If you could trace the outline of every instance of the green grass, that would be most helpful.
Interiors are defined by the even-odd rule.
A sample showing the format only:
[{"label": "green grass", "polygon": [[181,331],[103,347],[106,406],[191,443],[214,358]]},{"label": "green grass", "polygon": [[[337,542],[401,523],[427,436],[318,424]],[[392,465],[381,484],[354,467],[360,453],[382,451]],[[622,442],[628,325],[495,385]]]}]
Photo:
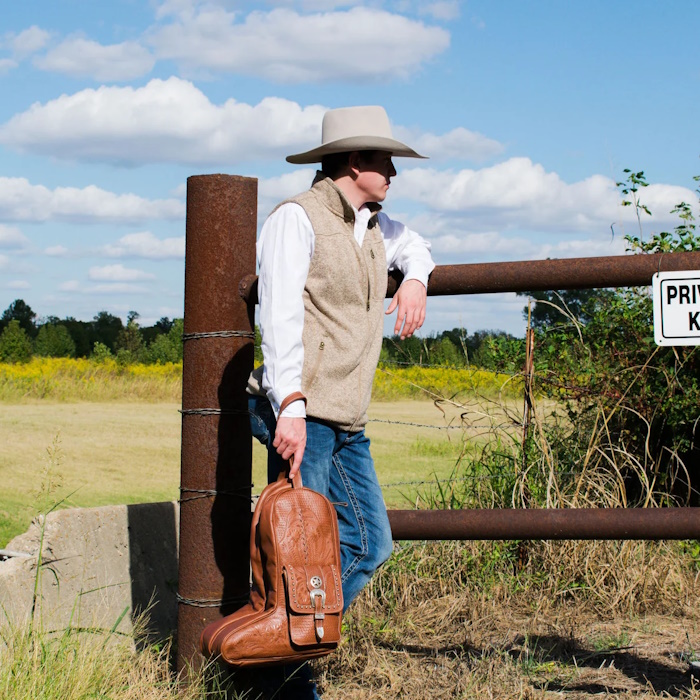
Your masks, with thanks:
[{"label": "green grass", "polygon": [[137,650],[134,636],[121,634],[116,631],[80,630],[69,627],[55,633],[47,633],[23,627],[12,627],[0,618],[0,697],[5,700],[155,700],[244,700],[236,694],[228,692],[209,669],[204,672],[189,674],[187,682],[171,673],[170,650],[169,645],[149,646]]},{"label": "green grass", "polygon": [[[0,546],[25,530],[42,506],[38,495],[45,486],[48,452],[56,442],[56,452],[52,469],[53,493],[59,498],[68,496],[66,506],[93,506],[175,500],[179,494],[181,417],[176,403],[116,402],[63,403],[45,400],[9,404],[0,402],[0,474]],[[370,422],[367,426],[380,484],[397,484],[383,489],[389,507],[409,507],[422,487],[414,483],[449,478],[462,448],[462,430],[440,430],[400,424],[417,423],[439,426],[457,422],[458,408],[448,406],[440,410],[430,401],[406,400],[395,402],[374,402],[370,408],[370,419],[395,422]],[[254,492],[259,494],[266,482],[266,453],[262,445],[253,440],[253,472]],[[474,420],[466,433],[478,441],[488,439]]]},{"label": "green grass", "polygon": [[0,497],[0,546],[26,529],[31,519],[44,508],[47,490],[57,500],[66,497],[66,506],[92,506],[173,500],[178,498],[180,462],[180,417],[177,404],[117,403],[91,403],[63,404],[44,401],[11,405],[0,403],[0,482],[4,485]]}]

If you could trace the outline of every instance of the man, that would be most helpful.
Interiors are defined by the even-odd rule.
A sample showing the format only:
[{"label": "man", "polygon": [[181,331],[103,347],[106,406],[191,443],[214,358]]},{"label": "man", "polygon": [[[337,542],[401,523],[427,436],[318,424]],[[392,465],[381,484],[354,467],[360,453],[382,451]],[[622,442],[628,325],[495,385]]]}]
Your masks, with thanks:
[{"label": "man", "polygon": [[[392,156],[424,158],[392,137],[387,113],[380,106],[339,108],[326,112],[322,124],[322,146],[286,159],[295,164],[323,163],[310,190],[279,205],[265,221],[258,243],[260,324],[264,365],[256,374],[261,386],[252,380],[251,419],[254,434],[268,445],[268,477],[271,482],[292,457],[291,476],[300,469],[304,485],[328,496],[338,511],[344,603],[346,608],[392,551],[392,539],[386,509],[364,431],[374,375],[381,348],[388,269],[398,268],[405,276],[386,313],[397,312],[394,332],[406,339],[419,329],[424,322],[428,276],[434,267],[428,242],[379,210],[395,174]],[[315,689],[307,682],[294,689],[290,683],[286,697],[315,698]]]}]

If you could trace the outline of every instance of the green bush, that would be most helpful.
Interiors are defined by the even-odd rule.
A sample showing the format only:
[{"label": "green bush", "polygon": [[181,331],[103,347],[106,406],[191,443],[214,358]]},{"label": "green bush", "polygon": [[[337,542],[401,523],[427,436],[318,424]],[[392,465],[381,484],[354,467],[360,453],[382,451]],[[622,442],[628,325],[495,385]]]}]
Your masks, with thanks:
[{"label": "green bush", "polygon": [[18,320],[14,319],[9,322],[0,335],[0,361],[11,363],[21,363],[26,362],[32,357],[32,346],[31,341],[27,333],[20,325]]},{"label": "green bush", "polygon": [[93,349],[92,356],[95,360],[99,362],[103,362],[112,357],[113,355],[109,348],[104,344],[98,341],[94,343]]},{"label": "green bush", "polygon": [[149,345],[146,354],[146,360],[153,363],[164,364],[171,362],[175,363],[182,361],[183,355],[183,343],[182,339],[183,329],[183,319],[175,319],[169,331],[165,334],[159,334],[155,338]]},{"label": "green bush", "polygon": [[[557,314],[548,313],[545,321],[536,328],[535,361],[537,389],[546,396],[565,403],[571,428],[568,439],[560,442],[558,450],[568,469],[579,470],[591,459],[591,448],[621,480],[628,498],[638,502],[648,498],[680,500],[697,504],[700,480],[700,353],[696,346],[656,347],[653,335],[653,306],[649,287],[606,290],[598,295],[580,295],[578,307],[561,299]],[[629,249],[640,254],[700,250],[700,238],[696,235],[692,209],[684,202],[672,209],[682,219],[675,231],[656,234],[645,242],[642,235],[626,237]],[[650,212],[639,200],[638,189],[647,185],[642,172],[628,174],[628,181],[619,184],[629,206],[635,207],[639,219]],[[584,455],[578,462],[574,455]]]},{"label": "green bush", "polygon": [[40,356],[49,357],[74,357],[76,353],[76,345],[71,336],[67,328],[61,324],[49,324],[41,325],[34,343],[35,353]]}]

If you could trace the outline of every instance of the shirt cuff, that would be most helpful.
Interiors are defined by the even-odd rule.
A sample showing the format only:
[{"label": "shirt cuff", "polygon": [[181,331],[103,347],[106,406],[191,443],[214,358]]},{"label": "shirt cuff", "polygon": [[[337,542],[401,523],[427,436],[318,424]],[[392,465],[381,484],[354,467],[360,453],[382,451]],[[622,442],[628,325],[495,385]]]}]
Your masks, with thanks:
[{"label": "shirt cuff", "polygon": [[[279,418],[279,411],[281,404],[285,397],[299,390],[293,389],[280,392],[270,389],[267,392],[267,397],[270,402],[275,418]],[[300,418],[306,418],[305,402],[300,399],[289,404],[285,409],[282,415],[285,417]]]},{"label": "shirt cuff", "polygon": [[420,281],[427,289],[429,276],[432,271],[435,267],[435,265],[432,261],[429,263],[412,263],[404,274],[404,281],[412,279]]},{"label": "shirt cuff", "polygon": [[[305,403],[303,400],[299,399],[290,403],[285,409],[281,415],[287,418],[306,418]],[[278,413],[278,419],[280,416]]]}]

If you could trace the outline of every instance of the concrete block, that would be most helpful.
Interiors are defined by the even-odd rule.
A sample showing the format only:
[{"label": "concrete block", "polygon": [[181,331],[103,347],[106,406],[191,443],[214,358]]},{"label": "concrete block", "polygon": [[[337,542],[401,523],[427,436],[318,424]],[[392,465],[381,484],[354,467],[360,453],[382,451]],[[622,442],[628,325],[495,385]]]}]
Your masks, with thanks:
[{"label": "concrete block", "polygon": [[[47,631],[65,629],[67,625],[111,629],[123,614],[118,629],[123,632],[131,631],[134,614],[149,608],[150,629],[154,638],[167,638],[177,627],[177,543],[179,512],[177,503],[159,503],[58,510],[34,521],[27,532],[9,542],[6,549],[29,554],[26,558],[12,557],[0,563],[0,606],[15,624],[25,623],[30,617],[35,584],[38,575],[38,592],[34,621]],[[43,525],[43,552],[38,557]]]}]

